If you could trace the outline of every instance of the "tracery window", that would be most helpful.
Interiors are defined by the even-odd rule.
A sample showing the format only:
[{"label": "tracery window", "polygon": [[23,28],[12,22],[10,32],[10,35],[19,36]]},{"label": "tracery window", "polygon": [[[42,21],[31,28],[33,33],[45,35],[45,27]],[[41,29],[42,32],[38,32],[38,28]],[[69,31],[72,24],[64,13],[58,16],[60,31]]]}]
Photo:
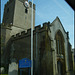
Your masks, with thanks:
[{"label": "tracery window", "polygon": [[62,45],[61,40],[57,40],[57,54],[62,54]]},{"label": "tracery window", "polygon": [[55,37],[56,41],[57,54],[63,54],[64,52],[63,53],[64,49],[64,39],[62,33],[59,31],[58,31]]}]

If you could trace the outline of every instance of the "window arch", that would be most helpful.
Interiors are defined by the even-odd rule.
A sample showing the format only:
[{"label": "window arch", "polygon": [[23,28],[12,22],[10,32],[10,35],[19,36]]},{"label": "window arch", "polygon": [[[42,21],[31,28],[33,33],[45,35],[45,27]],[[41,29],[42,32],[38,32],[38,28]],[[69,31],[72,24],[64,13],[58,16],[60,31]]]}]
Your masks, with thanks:
[{"label": "window arch", "polygon": [[56,42],[56,44],[57,54],[64,54],[64,38],[62,33],[59,29],[55,36]]}]

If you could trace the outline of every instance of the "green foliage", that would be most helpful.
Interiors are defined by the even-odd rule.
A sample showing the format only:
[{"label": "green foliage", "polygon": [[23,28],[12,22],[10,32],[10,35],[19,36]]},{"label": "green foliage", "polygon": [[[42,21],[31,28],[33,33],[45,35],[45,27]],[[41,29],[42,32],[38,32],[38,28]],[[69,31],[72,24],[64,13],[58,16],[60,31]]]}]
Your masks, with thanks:
[{"label": "green foliage", "polygon": [[0,74],[1,75],[9,75],[7,74]]}]

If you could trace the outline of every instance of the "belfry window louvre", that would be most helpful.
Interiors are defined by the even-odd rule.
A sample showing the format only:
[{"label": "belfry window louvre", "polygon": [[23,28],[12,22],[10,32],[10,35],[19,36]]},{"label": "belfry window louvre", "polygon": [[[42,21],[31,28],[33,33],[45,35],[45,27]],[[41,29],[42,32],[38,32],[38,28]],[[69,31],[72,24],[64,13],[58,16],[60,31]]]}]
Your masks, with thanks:
[{"label": "belfry window louvre", "polygon": [[26,13],[28,13],[28,9],[26,7],[25,12]]}]

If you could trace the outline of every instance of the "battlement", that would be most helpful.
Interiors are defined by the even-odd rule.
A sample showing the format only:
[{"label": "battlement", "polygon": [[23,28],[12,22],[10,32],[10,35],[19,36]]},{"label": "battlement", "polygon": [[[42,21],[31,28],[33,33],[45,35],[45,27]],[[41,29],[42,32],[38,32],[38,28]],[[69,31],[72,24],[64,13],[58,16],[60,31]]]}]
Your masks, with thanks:
[{"label": "battlement", "polygon": [[[32,6],[32,2],[29,1],[29,4],[31,8]],[[35,4],[33,4],[33,8],[35,11]]]},{"label": "battlement", "polygon": [[34,31],[36,31],[36,32],[40,30],[41,29],[41,25],[39,25],[35,27]]},{"label": "battlement", "polygon": [[[5,4],[5,8],[6,7],[13,2],[15,2],[15,0],[11,0],[7,1],[7,3]],[[32,7],[32,2],[30,0],[29,3],[30,7]],[[35,11],[35,4],[33,4],[33,8]]]},{"label": "battlement", "polygon": [[6,7],[11,3],[14,1],[15,3],[15,0],[11,0],[7,1],[7,3],[5,4],[5,8]]},{"label": "battlement", "polygon": [[[29,36],[31,36],[31,28],[26,31],[28,32],[23,31],[19,33],[15,34],[17,35],[12,35],[13,40],[15,40]],[[43,22],[43,26],[39,25],[34,28],[33,33],[34,34],[36,34],[38,32],[39,33],[45,31],[47,31],[47,28],[49,23],[45,22],[44,24]]]}]

